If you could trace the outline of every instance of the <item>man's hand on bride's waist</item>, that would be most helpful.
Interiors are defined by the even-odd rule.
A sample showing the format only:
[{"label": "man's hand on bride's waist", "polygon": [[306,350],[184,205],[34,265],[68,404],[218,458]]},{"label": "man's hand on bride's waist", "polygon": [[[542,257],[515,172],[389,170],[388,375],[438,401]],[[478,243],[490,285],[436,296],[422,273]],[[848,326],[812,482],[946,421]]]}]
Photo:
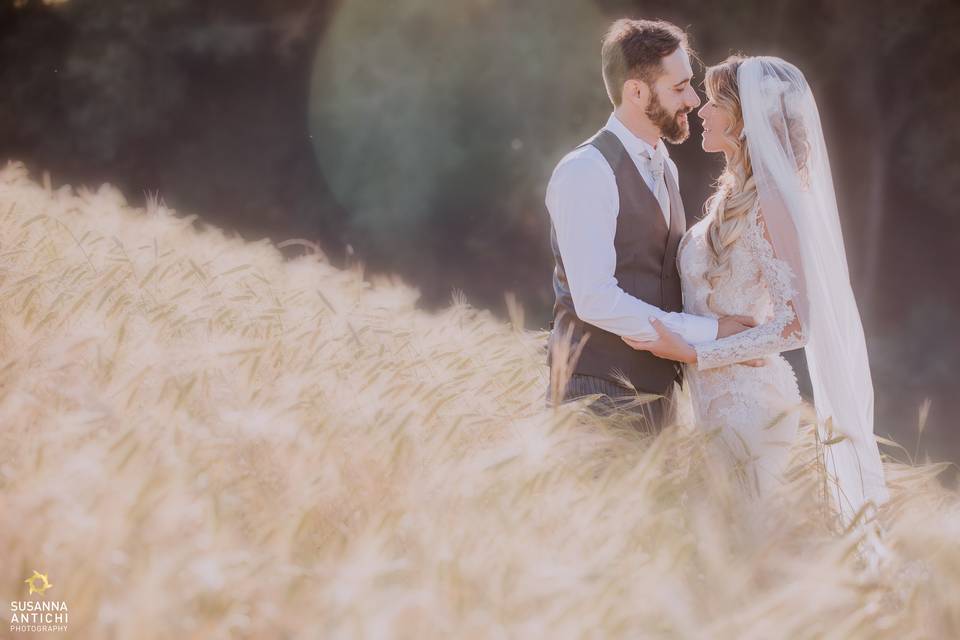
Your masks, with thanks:
[{"label": "man's hand on bride's waist", "polygon": [[[697,360],[696,350],[679,335],[668,329],[661,321],[651,317],[649,321],[658,334],[657,340],[637,340],[624,336],[620,336],[628,345],[635,349],[648,351],[657,357],[690,364],[696,364]],[[725,316],[718,321],[719,331],[718,338],[735,334],[757,324],[750,316]],[[762,358],[743,361],[737,364],[755,367],[764,366],[767,362]]]},{"label": "man's hand on bride's waist", "polygon": [[649,351],[654,355],[661,358],[687,363],[696,363],[696,353],[693,347],[686,342],[681,336],[667,328],[664,324],[652,316],[649,320],[651,325],[658,334],[657,340],[637,340],[624,336],[620,336],[627,344],[636,350],[642,350]]},{"label": "man's hand on bride's waist", "polygon": [[[718,338],[727,337],[738,333],[752,327],[756,326],[757,322],[751,316],[737,315],[723,316],[718,321]],[[747,360],[735,364],[757,367],[764,366],[767,361],[763,358]]]},{"label": "man's hand on bride's waist", "polygon": [[739,315],[729,315],[718,318],[718,339],[727,337],[741,332],[751,327],[755,327],[757,323],[751,316]]}]

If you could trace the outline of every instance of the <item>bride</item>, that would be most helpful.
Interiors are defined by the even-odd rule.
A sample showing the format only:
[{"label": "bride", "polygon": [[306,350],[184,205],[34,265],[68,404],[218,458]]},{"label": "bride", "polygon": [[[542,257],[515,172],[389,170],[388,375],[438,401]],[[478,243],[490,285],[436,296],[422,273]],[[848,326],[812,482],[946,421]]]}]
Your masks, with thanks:
[{"label": "bride", "polygon": [[684,363],[697,423],[708,430],[717,429],[722,452],[746,474],[752,492],[763,496],[776,486],[785,471],[789,446],[796,436],[799,417],[793,410],[801,401],[794,372],[780,352],[805,347],[811,379],[831,503],[841,527],[861,526],[889,496],[873,428],[873,392],[862,326],[850,284],[829,164],[815,100],[801,71],[779,57],[733,57],[706,70],[707,103],[698,111],[704,127],[702,147],[708,152],[723,152],[727,164],[706,207],[707,214],[684,235],[678,253],[684,312],[715,317],[732,314],[753,316],[759,324],[738,334],[693,346],[654,320],[660,338],[654,341],[626,340],[632,347]]}]

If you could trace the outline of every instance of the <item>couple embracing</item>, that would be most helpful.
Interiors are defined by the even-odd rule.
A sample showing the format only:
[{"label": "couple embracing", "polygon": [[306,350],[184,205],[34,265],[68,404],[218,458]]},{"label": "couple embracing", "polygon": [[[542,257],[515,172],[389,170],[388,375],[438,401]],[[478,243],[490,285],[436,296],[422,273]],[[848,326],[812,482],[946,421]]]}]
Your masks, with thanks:
[{"label": "couple embracing", "polygon": [[[744,467],[753,491],[764,496],[782,479],[800,419],[794,408],[801,402],[795,373],[780,352],[805,348],[824,448],[832,504],[842,525],[849,526],[889,498],[873,427],[873,391],[862,325],[850,283],[829,162],[815,100],[801,70],[778,57],[733,57],[705,69],[705,102],[696,93],[686,33],[668,22],[624,19],[614,23],[605,36],[601,52],[603,80],[614,110],[601,130],[560,160],[547,187],[546,202],[551,224],[555,301],[548,353],[551,376],[548,404],[600,393],[591,407],[601,413],[620,407],[656,433],[672,419],[675,384],[688,384],[697,427],[717,432],[722,454]],[[677,170],[663,140],[678,145],[689,136],[688,118],[694,113],[703,121],[703,151],[723,154],[726,165],[701,219],[687,229]]]}]

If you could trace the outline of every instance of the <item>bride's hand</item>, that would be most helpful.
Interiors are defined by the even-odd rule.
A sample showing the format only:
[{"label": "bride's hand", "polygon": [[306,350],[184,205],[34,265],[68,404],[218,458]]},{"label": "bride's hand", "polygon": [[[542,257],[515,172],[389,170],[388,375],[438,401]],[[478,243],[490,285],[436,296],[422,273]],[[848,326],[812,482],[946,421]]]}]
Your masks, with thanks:
[{"label": "bride's hand", "polygon": [[661,358],[692,364],[697,360],[696,351],[680,336],[670,330],[655,318],[650,318],[650,322],[659,337],[655,340],[647,341],[636,340],[624,336],[620,336],[628,345],[637,350],[649,351],[654,355]]}]

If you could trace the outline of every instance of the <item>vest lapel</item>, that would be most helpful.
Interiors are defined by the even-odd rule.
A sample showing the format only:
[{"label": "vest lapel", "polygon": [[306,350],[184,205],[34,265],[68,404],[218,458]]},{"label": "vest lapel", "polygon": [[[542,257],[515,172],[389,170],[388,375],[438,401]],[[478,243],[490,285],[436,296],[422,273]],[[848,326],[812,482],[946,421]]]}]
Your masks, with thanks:
[{"label": "vest lapel", "polygon": [[670,206],[670,227],[664,254],[662,269],[666,271],[674,267],[679,243],[686,229],[685,211],[684,211],[678,188],[672,174],[669,169],[665,167],[664,176],[669,194]]},{"label": "vest lapel", "polygon": [[[668,231],[668,237],[672,231],[667,226],[659,202],[654,194],[647,185],[629,154],[618,137],[608,129],[602,129],[583,145],[593,143],[605,157],[612,168],[621,166],[635,178],[632,183],[639,185],[634,192],[647,202],[644,210],[656,212],[656,217],[659,221],[659,226]],[[673,199],[671,193],[671,209]]]}]

